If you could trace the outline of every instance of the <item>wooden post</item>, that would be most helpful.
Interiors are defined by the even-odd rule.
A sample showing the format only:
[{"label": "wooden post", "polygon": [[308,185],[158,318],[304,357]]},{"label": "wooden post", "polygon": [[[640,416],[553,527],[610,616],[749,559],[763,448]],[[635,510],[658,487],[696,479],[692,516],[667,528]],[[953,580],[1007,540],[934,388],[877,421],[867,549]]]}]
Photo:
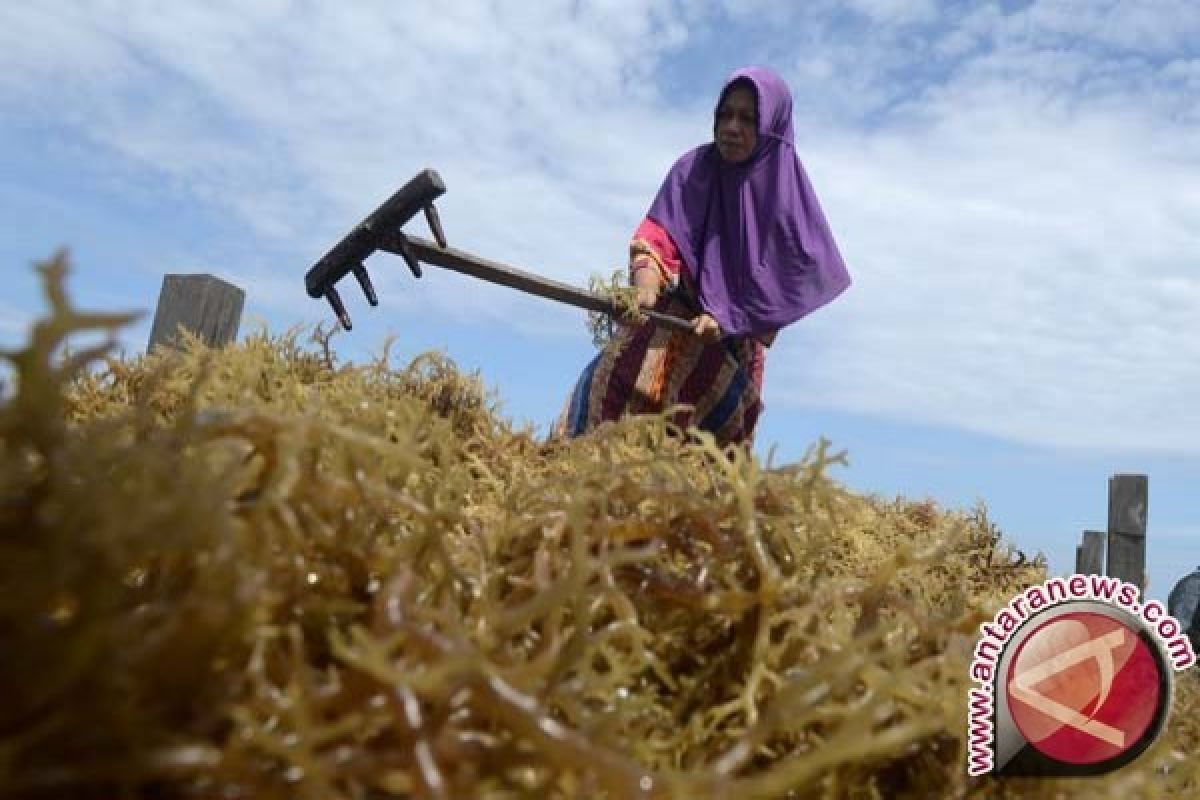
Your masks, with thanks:
[{"label": "wooden post", "polygon": [[1145,592],[1145,557],[1148,502],[1148,478],[1144,475],[1117,474],[1112,476],[1109,483],[1109,500],[1107,574],[1135,584]]},{"label": "wooden post", "polygon": [[220,347],[236,339],[245,297],[243,290],[216,277],[205,274],[169,275],[164,278],[147,348],[150,353],[158,345],[176,346],[178,328],[182,326],[198,336],[210,347]]},{"label": "wooden post", "polygon": [[1104,575],[1104,559],[1107,534],[1104,531],[1083,531],[1082,544],[1077,547],[1075,573]]}]

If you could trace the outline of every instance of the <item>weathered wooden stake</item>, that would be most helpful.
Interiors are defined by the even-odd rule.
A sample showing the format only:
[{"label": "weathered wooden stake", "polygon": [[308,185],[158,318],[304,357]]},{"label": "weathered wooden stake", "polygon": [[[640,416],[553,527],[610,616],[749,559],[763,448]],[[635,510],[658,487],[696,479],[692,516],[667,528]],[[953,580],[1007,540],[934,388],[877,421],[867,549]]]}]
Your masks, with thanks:
[{"label": "weathered wooden stake", "polygon": [[182,326],[198,336],[210,347],[220,347],[236,339],[245,298],[245,291],[209,274],[168,275],[164,278],[147,348],[149,353],[158,345],[174,346],[177,342],[178,328]]},{"label": "weathered wooden stake", "polygon": [[1117,474],[1112,476],[1109,483],[1109,498],[1107,574],[1135,584],[1145,591],[1145,559],[1148,500],[1148,480],[1146,475]]},{"label": "weathered wooden stake", "polygon": [[1077,547],[1075,573],[1104,575],[1104,559],[1107,534],[1102,531],[1090,531],[1084,531],[1081,545]]}]

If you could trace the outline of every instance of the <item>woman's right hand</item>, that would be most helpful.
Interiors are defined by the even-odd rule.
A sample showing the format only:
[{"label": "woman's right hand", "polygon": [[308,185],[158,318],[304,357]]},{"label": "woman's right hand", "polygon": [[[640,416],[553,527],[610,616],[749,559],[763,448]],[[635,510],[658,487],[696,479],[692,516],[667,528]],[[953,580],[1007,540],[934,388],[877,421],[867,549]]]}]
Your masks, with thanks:
[{"label": "woman's right hand", "polygon": [[642,308],[651,309],[656,305],[661,288],[661,280],[656,269],[644,263],[635,262],[630,265],[634,284],[637,289],[637,302]]},{"label": "woman's right hand", "polygon": [[644,309],[653,309],[657,302],[659,294],[659,288],[650,286],[639,286],[637,289],[637,299],[638,305]]}]

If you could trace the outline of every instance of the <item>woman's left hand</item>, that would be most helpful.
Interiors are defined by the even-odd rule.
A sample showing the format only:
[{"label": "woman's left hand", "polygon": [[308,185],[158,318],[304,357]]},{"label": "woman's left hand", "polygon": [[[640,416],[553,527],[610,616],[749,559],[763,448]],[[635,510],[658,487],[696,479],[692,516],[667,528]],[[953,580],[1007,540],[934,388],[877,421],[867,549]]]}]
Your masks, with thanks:
[{"label": "woman's left hand", "polygon": [[710,315],[706,313],[702,313],[693,319],[692,324],[692,332],[707,341],[717,341],[721,336],[721,331],[719,326],[715,319]]}]

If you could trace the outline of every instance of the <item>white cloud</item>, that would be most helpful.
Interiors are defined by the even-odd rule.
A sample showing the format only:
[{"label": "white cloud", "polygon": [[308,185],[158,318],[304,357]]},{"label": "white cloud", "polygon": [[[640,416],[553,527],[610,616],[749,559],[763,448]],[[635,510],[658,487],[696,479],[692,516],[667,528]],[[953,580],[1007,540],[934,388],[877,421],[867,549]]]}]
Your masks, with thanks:
[{"label": "white cloud", "polygon": [[1083,38],[1097,45],[1127,50],[1149,55],[1162,53],[1194,42],[1200,30],[1200,11],[1195,4],[1186,0],[1155,0],[1151,2],[1130,2],[1126,0],[1039,0],[1014,18],[1014,27],[1043,40],[1052,40],[1059,37]]},{"label": "white cloud", "polygon": [[892,25],[931,21],[937,14],[937,3],[932,0],[850,0],[849,6],[869,18],[872,22]]},{"label": "white cloud", "polygon": [[[958,112],[916,139],[902,134],[849,139],[814,150],[810,161],[838,181],[826,181],[825,200],[858,283],[815,327],[824,344],[812,355],[795,346],[781,367],[797,390],[783,399],[961,427],[1048,446],[1200,450],[1200,415],[1185,388],[1200,383],[1200,350],[1193,301],[1200,289],[1194,254],[1200,252],[1195,177],[1200,157],[1186,132],[1114,118],[1053,117],[1014,94],[1007,105],[974,108],[964,95],[953,105]],[[1177,159],[1186,154],[1191,168],[1181,172]]]}]

